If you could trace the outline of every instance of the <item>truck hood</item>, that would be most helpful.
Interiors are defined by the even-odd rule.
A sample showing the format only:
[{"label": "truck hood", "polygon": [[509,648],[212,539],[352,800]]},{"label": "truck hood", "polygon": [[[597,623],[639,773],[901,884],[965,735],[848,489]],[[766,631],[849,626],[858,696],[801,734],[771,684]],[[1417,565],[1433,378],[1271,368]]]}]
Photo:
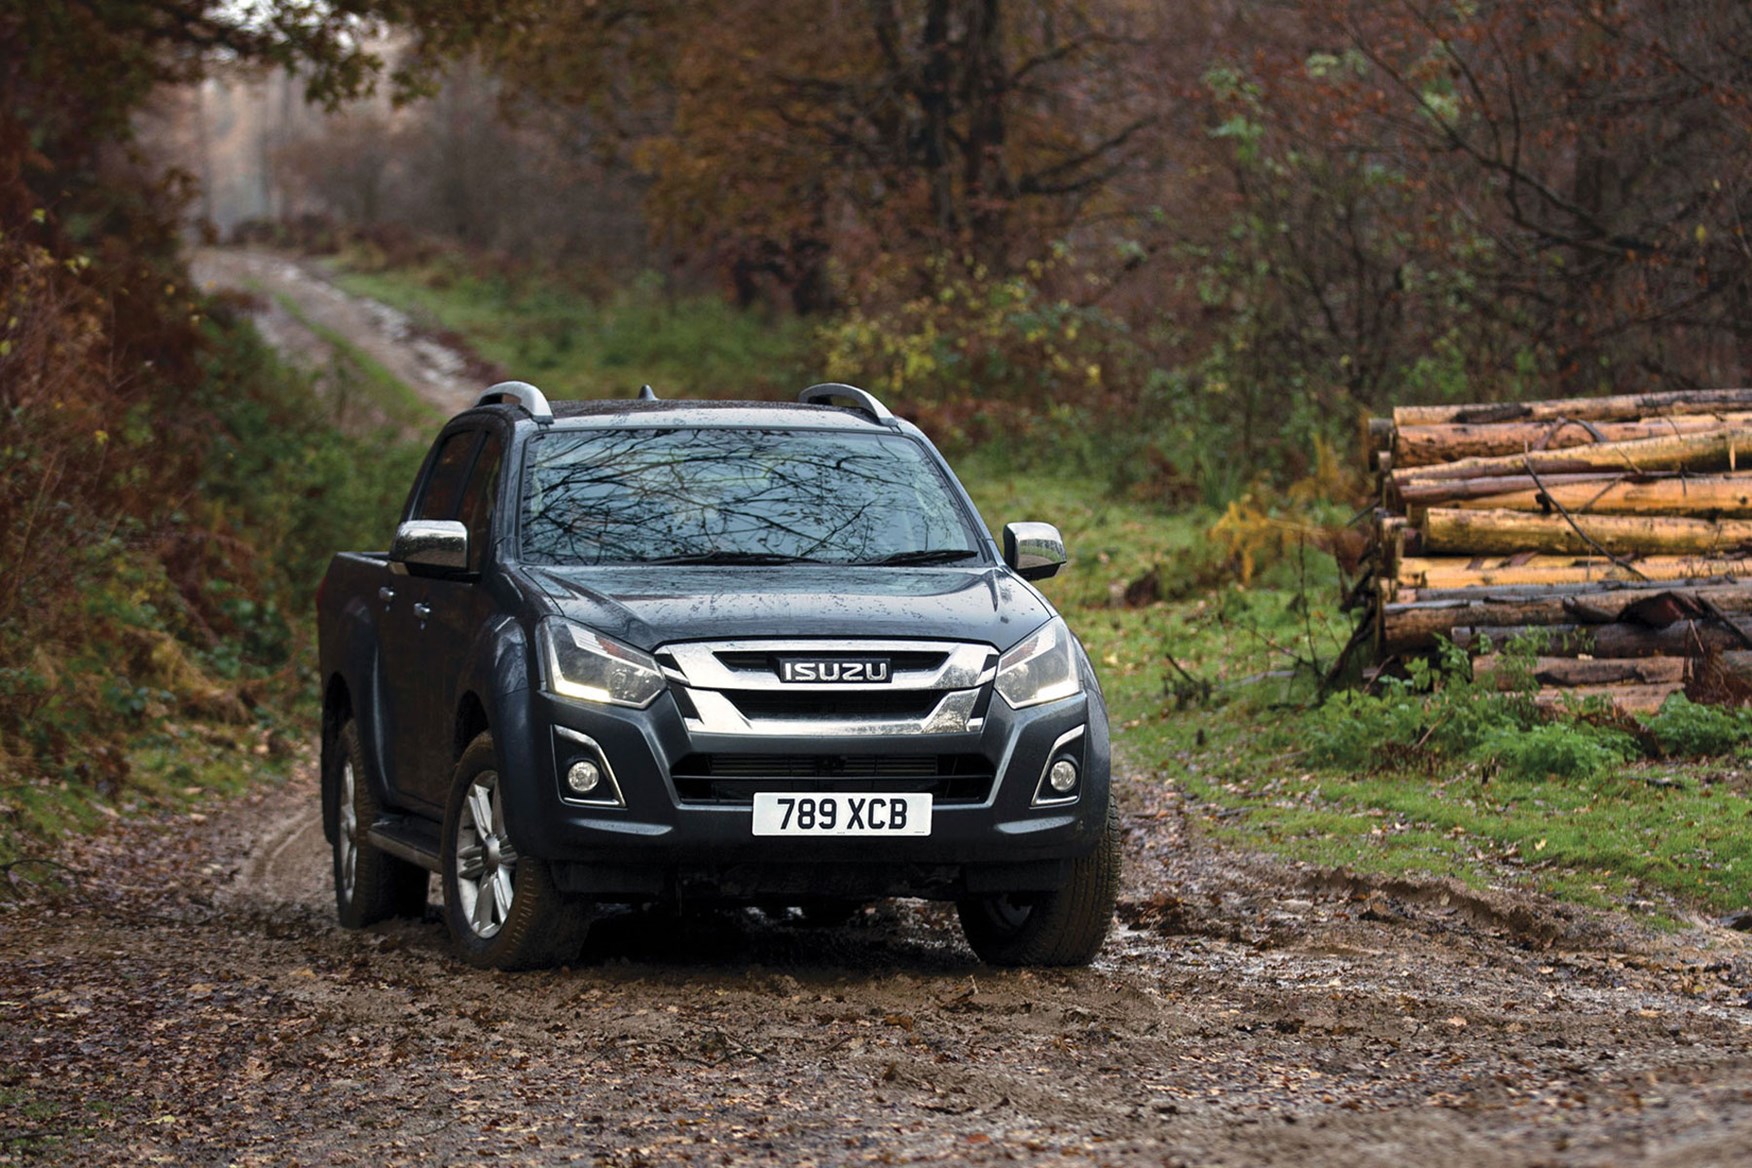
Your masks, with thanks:
[{"label": "truck hood", "polygon": [[1004,652],[1055,614],[1039,595],[1003,568],[859,568],[789,565],[778,567],[663,567],[525,568],[529,577],[565,616],[647,651],[677,641],[767,638],[842,638],[947,639],[986,643]]}]

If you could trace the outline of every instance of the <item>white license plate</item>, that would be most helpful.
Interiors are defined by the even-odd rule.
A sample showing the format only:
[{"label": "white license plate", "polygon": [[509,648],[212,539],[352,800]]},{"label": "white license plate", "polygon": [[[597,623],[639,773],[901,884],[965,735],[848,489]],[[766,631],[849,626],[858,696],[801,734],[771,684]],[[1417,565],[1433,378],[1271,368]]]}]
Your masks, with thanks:
[{"label": "white license plate", "polygon": [[929,794],[755,793],[753,807],[753,834],[757,836],[799,836],[822,837],[851,836],[929,836],[931,828],[932,798]]}]

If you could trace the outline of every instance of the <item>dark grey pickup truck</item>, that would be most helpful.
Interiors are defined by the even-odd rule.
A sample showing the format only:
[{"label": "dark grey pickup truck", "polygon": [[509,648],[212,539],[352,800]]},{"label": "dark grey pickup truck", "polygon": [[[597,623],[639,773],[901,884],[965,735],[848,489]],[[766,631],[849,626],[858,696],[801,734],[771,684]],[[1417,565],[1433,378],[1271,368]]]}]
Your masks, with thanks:
[{"label": "dark grey pickup truck", "polygon": [[1001,550],[931,442],[861,389],[813,386],[795,404],[638,400],[550,404],[532,385],[496,385],[443,428],[422,467],[388,552],[337,554],[319,590],[324,831],[331,842],[338,917],[349,928],[425,908],[429,872],[440,874],[446,918],[460,955],[477,966],[512,970],[576,957],[596,905],[704,901],[801,907],[806,918],[832,920],[877,897],[953,900],[973,951],[995,964],[1082,964],[1094,958],[1112,921],[1119,867],[1106,709],[1084,649],[1031,581],[1055,574],[1066,559],[1057,529],[1033,522],[1006,526]]}]

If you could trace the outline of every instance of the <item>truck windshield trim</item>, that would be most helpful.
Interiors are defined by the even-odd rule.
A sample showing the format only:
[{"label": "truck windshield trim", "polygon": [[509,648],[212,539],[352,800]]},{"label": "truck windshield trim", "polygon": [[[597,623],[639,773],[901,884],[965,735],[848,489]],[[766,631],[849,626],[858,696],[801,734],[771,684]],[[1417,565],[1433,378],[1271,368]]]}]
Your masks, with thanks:
[{"label": "truck windshield trim", "polygon": [[644,427],[551,432],[530,440],[519,490],[520,558],[541,566],[579,566],[741,563],[747,565],[953,563],[984,558],[976,527],[937,462],[921,444],[905,435],[817,429]]}]

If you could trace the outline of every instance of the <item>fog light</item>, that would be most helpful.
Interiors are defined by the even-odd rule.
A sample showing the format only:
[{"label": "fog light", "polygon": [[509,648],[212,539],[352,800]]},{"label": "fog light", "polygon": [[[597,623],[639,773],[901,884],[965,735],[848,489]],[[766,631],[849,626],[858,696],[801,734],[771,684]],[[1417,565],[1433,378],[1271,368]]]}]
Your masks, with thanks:
[{"label": "fog light", "polygon": [[586,795],[596,790],[601,783],[601,772],[596,763],[588,760],[573,762],[566,774],[567,785],[577,795]]},{"label": "fog light", "polygon": [[1061,759],[1053,764],[1049,773],[1049,783],[1053,790],[1059,794],[1067,794],[1073,790],[1077,783],[1078,773],[1074,763]]}]

